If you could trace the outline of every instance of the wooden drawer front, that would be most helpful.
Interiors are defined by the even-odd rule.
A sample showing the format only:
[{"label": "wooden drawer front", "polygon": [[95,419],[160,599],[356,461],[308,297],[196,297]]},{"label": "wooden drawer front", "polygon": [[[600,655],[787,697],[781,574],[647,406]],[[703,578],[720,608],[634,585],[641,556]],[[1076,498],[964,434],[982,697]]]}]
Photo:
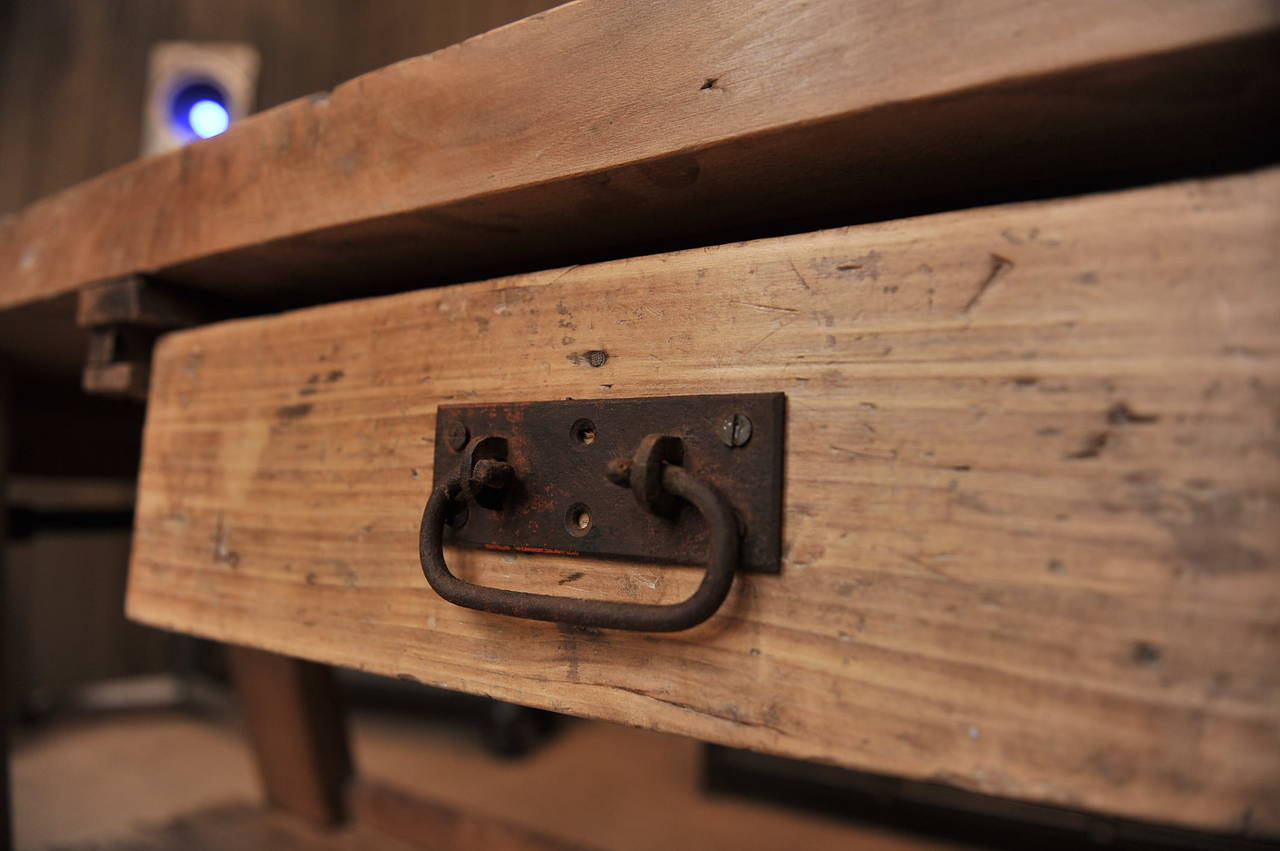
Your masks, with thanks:
[{"label": "wooden drawer front", "polygon": [[[993,793],[1218,829],[1280,830],[1280,551],[1277,342],[1280,319],[1280,169],[1053,202],[983,209],[552,271],[215,325],[166,337],[155,355],[128,606],[131,617],[150,624],[471,692],[852,767],[932,779]],[[437,404],[780,390],[789,395],[783,573],[740,578],[723,610],[699,628],[669,636],[574,630],[454,608],[428,589],[417,562],[417,525],[430,484]],[[460,550],[449,558],[463,577],[505,588],[666,603],[688,594],[699,570]]]}]

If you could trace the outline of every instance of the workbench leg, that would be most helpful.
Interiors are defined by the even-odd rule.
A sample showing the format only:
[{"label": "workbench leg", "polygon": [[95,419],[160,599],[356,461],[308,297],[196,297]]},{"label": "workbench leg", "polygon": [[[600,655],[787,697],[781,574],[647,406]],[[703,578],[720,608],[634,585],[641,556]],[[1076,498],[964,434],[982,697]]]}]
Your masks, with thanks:
[{"label": "workbench leg", "polygon": [[227,647],[232,677],[240,700],[268,804],[321,825],[334,825],[344,820],[346,812],[345,792],[352,772],[344,713],[333,673],[328,666],[240,646]]}]

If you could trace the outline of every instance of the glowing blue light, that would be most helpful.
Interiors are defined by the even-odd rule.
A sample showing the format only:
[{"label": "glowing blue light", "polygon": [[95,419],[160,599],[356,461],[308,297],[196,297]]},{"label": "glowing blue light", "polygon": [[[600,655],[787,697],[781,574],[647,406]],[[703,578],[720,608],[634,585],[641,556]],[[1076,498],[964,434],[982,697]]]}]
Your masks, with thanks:
[{"label": "glowing blue light", "polygon": [[192,130],[198,137],[206,139],[222,133],[228,129],[230,122],[230,117],[228,111],[222,104],[210,99],[201,99],[192,104],[188,112],[187,119]]}]

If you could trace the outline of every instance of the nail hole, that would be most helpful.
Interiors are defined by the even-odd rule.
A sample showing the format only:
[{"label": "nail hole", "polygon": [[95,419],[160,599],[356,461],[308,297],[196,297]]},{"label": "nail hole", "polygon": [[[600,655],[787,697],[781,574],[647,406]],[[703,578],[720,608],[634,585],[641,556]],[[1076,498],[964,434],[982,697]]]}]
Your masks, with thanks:
[{"label": "nail hole", "polygon": [[574,440],[583,445],[589,445],[595,442],[596,436],[596,429],[594,423],[587,419],[579,419],[573,423],[571,430],[571,434]]},{"label": "nail hole", "polygon": [[579,503],[571,506],[566,515],[566,528],[570,535],[577,537],[582,537],[588,533],[592,525],[592,518],[590,510],[586,505]]}]

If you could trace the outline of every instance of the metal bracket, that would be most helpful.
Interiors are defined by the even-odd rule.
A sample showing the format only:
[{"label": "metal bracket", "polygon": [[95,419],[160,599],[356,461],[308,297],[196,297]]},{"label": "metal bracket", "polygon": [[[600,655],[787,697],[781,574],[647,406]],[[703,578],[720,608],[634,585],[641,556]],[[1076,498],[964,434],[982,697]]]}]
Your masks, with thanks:
[{"label": "metal bracket", "polygon": [[[451,544],[501,550],[569,554],[696,565],[706,560],[709,533],[701,514],[686,503],[674,505],[666,516],[642,509],[632,491],[617,486],[617,459],[631,458],[646,436],[659,434],[679,439],[679,466],[713,486],[734,509],[741,533],[741,570],[776,574],[780,569],[785,395],[766,393],[448,406],[438,409],[433,480],[436,489],[455,474],[477,437],[505,439],[505,459],[514,473],[514,484],[503,492],[500,504],[474,504],[450,518]],[[633,481],[652,473],[636,469]]]}]

